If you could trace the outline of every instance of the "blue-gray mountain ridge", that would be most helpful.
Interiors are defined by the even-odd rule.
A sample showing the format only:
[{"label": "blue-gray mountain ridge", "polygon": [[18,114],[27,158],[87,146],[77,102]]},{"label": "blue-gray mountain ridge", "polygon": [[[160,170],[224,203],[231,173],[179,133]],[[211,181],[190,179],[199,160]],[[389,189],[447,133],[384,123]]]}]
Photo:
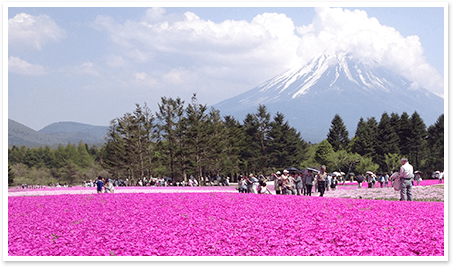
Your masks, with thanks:
[{"label": "blue-gray mountain ridge", "polygon": [[38,131],[32,129],[13,120],[9,119],[8,122],[8,147],[24,145],[28,147],[36,147],[48,145],[54,147],[60,144],[64,146],[69,142],[73,144],[77,144],[81,141],[88,144],[97,145],[103,144],[109,128],[105,126],[96,126],[73,122],[60,122],[51,124]]}]

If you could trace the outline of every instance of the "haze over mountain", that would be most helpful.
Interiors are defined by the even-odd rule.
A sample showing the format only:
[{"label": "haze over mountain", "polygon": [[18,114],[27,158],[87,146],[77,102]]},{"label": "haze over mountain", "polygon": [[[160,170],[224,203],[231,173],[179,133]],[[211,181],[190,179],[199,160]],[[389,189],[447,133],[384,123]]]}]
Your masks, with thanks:
[{"label": "haze over mountain", "polygon": [[243,120],[248,113],[255,113],[259,104],[265,105],[272,116],[278,111],[284,114],[291,125],[301,132],[302,138],[308,141],[317,143],[325,139],[328,133],[334,115],[339,114],[343,120],[351,137],[355,134],[357,124],[360,118],[375,117],[378,122],[384,112],[401,114],[405,111],[411,116],[416,110],[427,126],[432,125],[440,115],[444,113],[444,100],[440,97],[383,67],[380,63],[373,59],[361,59],[355,58],[349,54],[336,52],[331,54],[325,53],[314,58],[309,64],[297,66],[240,95],[223,101],[213,106],[224,115],[232,115],[238,120]]},{"label": "haze over mountain", "polygon": [[36,147],[48,145],[54,147],[59,144],[65,145],[69,142],[77,145],[81,140],[85,143],[90,144],[97,144],[99,145],[103,143],[109,127],[99,126],[95,126],[73,122],[60,122],[51,124],[40,130],[36,131],[28,127],[13,120],[9,119],[8,122],[8,147],[24,145],[28,147]]}]

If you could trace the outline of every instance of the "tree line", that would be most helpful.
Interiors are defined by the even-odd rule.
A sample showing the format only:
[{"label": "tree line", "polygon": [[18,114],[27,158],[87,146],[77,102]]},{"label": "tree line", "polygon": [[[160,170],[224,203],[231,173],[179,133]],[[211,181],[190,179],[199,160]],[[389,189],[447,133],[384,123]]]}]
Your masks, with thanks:
[{"label": "tree line", "polygon": [[328,163],[331,168],[344,171],[355,171],[362,174],[368,170],[375,172],[390,172],[397,171],[400,166],[400,158],[407,157],[416,170],[421,170],[427,177],[432,172],[438,170],[444,170],[444,114],[440,115],[435,124],[427,127],[416,111],[410,116],[404,111],[400,117],[397,113],[383,113],[379,122],[373,117],[365,119],[360,118],[354,137],[350,139],[341,117],[337,115],[333,118],[327,139],[318,144],[315,154],[315,160],[320,163]]},{"label": "tree line", "polygon": [[264,105],[259,106],[256,113],[246,115],[245,119],[241,123],[231,116],[221,117],[219,110],[200,104],[194,94],[190,103],[186,106],[180,98],[175,99],[163,97],[156,113],[152,112],[146,105],[142,107],[137,104],[135,112],[126,114],[122,117],[111,121],[107,141],[102,154],[108,170],[117,177],[138,178],[146,176],[168,176],[180,181],[185,179],[189,176],[199,177],[204,176],[227,176],[234,177],[241,173],[257,173],[266,174],[277,168],[284,168],[288,165],[298,165],[307,158],[307,150],[308,144],[301,138],[300,133],[290,126],[281,113],[277,113],[272,119]]},{"label": "tree line", "polygon": [[400,165],[400,158],[406,156],[416,169],[423,171],[444,170],[444,115],[440,116],[433,126],[427,127],[416,112],[409,116],[406,112],[401,115],[384,113],[378,123],[374,117],[359,120],[354,138],[350,139],[348,131],[339,115],[334,116],[326,139],[318,144],[308,143],[302,139],[300,133],[286,121],[284,115],[278,112],[272,118],[265,105],[260,105],[255,113],[247,114],[241,123],[231,116],[221,116],[219,110],[200,104],[194,94],[189,105],[180,99],[162,97],[156,112],[151,111],[145,103],[143,107],[137,104],[135,110],[111,121],[105,144],[101,148],[91,147],[81,141],[78,146],[70,143],[65,147],[60,145],[57,149],[41,148],[12,147],[8,150],[9,182],[13,183],[12,177],[31,183],[45,183],[61,181],[73,184],[99,176],[136,180],[140,178],[152,176],[156,177],[169,176],[180,182],[190,176],[229,176],[234,179],[240,174],[266,174],[292,166],[299,168],[326,165],[332,171],[363,173],[367,170],[389,172],[397,169]]}]

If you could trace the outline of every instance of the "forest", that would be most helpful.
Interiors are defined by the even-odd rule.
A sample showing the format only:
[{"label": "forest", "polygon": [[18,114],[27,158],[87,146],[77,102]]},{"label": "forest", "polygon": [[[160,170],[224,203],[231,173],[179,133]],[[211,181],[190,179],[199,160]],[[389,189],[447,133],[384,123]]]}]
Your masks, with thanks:
[{"label": "forest", "polygon": [[375,172],[391,172],[399,169],[401,157],[407,157],[416,170],[422,171],[425,177],[430,176],[431,172],[444,169],[444,115],[442,114],[433,125],[427,127],[416,111],[412,114],[383,113],[379,121],[373,117],[359,120],[355,134],[351,139],[340,115],[335,115],[325,140],[317,144],[307,143],[301,136],[285,119],[284,115],[279,112],[272,116],[267,111],[266,106],[260,104],[255,114],[247,114],[241,123],[231,116],[221,117],[220,111],[199,103],[195,94],[187,105],[180,99],[162,97],[156,112],[151,111],[146,104],[142,105],[136,104],[135,110],[111,121],[105,144],[99,148],[95,146],[90,147],[81,141],[78,145],[69,143],[65,146],[61,145],[56,149],[52,149],[47,146],[38,148],[16,147],[8,148],[8,186],[15,186],[24,183],[29,185],[57,183],[80,184],[97,176],[134,180],[145,177],[170,177],[177,181],[182,181],[191,176],[228,176],[235,181],[238,175],[251,173],[267,175],[291,166],[299,168],[327,166],[328,172],[339,171],[346,173],[362,174],[369,170]]}]

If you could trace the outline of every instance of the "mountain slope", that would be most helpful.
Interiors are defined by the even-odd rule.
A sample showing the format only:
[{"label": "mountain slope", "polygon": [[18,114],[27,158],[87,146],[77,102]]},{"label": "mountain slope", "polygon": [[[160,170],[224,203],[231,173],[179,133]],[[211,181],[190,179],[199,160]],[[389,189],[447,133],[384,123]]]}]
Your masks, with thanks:
[{"label": "mountain slope", "polygon": [[11,119],[8,119],[8,146],[10,147],[14,145],[19,146],[26,145],[30,145],[55,144],[62,143],[62,141],[56,137],[50,136],[36,131]]},{"label": "mountain slope", "polygon": [[243,120],[246,114],[256,112],[259,103],[267,106],[269,112],[273,115],[278,111],[284,114],[289,123],[299,131],[304,139],[313,142],[319,142],[325,138],[329,130],[331,121],[336,113],[341,116],[351,136],[353,136],[360,118],[374,117],[379,121],[383,112],[400,114],[405,111],[410,115],[416,110],[423,119],[427,126],[433,124],[439,116],[444,113],[443,99],[425,89],[417,87],[403,77],[391,72],[376,62],[371,61],[367,63],[356,60],[344,53],[338,53],[334,55],[323,54],[315,58],[309,64],[293,68],[242,94],[214,105],[223,115],[232,115],[239,120]]},{"label": "mountain slope", "polygon": [[66,122],[54,123],[38,131],[32,129],[13,120],[8,119],[8,147],[25,145],[27,147],[36,147],[48,145],[54,147],[59,144],[65,145],[69,142],[77,145],[81,140],[85,143],[90,144],[96,144],[98,145],[103,144],[108,131],[108,127],[90,125],[72,122]]},{"label": "mountain slope", "polygon": [[102,126],[94,126],[92,125],[73,122],[59,122],[57,123],[53,123],[38,131],[40,133],[50,135],[56,137],[66,143],[69,142],[74,143],[78,143],[81,139],[86,143],[103,143],[108,131],[108,127]]}]

